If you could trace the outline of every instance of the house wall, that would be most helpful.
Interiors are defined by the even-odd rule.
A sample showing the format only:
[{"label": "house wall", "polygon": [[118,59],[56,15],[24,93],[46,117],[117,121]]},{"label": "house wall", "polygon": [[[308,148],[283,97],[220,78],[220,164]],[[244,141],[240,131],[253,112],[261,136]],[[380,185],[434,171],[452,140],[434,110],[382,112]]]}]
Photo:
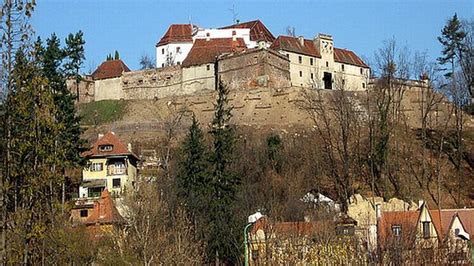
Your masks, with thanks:
[{"label": "house wall", "polygon": [[122,80],[121,76],[116,78],[105,79],[99,80],[95,80],[94,95],[94,99],[95,101],[106,100],[112,99],[113,100],[123,99],[122,88]]},{"label": "house wall", "polygon": [[218,70],[219,76],[223,82],[227,84],[231,90],[244,90],[249,88],[262,87],[270,87],[281,88],[290,86],[289,60],[276,52],[263,49],[253,51],[237,53],[221,57],[218,63]]},{"label": "house wall", "polygon": [[89,168],[85,167],[82,172],[83,174],[83,180],[87,180],[102,179],[106,178],[107,173],[106,168],[106,163],[107,159],[105,158],[92,158],[94,159],[89,159],[89,163],[102,163],[103,165],[102,171],[90,171]]},{"label": "house wall", "polygon": [[[345,80],[343,85],[345,89],[350,90],[365,90],[367,87],[369,82],[370,70],[367,68],[363,68],[358,66],[336,62],[335,62],[334,66],[335,66],[334,70],[336,77],[340,78],[335,82],[340,82],[342,85],[342,80]],[[344,64],[344,70],[341,69]]]},{"label": "house wall", "polygon": [[[178,65],[182,63],[187,56],[193,46],[193,42],[182,42],[180,43],[170,43],[165,45],[161,45],[156,47],[156,67],[158,68],[167,67],[167,60],[168,54],[172,60],[172,65]],[[179,52],[176,51],[179,46]]]},{"label": "house wall", "polygon": [[207,90],[214,90],[215,86],[214,64],[203,64],[205,65],[194,66],[186,68],[182,68],[182,84],[181,89],[174,95],[181,95],[192,94],[200,91]]},{"label": "house wall", "polygon": [[[426,205],[423,205],[421,212],[419,221],[417,225],[417,241],[422,245],[426,246],[430,246],[434,244],[437,244],[438,240],[438,235],[434,226],[431,215],[426,207]],[[423,238],[423,222],[430,222],[430,238],[426,239]]]},{"label": "house wall", "polygon": [[[237,28],[233,29],[200,29],[193,38],[193,40],[197,39],[216,38],[231,38],[235,36],[237,38],[242,38],[246,44],[247,48],[253,48],[257,46],[256,42],[250,40],[250,29],[246,29]],[[233,32],[235,32],[235,35],[233,35]],[[209,38],[207,35],[209,32]]]}]

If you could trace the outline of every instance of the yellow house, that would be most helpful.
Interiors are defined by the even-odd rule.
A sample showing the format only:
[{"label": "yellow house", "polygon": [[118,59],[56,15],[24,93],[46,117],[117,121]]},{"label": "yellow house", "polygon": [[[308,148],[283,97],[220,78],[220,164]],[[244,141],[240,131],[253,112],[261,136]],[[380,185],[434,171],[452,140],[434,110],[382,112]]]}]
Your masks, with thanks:
[{"label": "yellow house", "polygon": [[94,143],[92,148],[81,155],[87,159],[87,163],[82,172],[82,183],[79,189],[79,198],[90,197],[99,197],[102,191],[106,189],[115,195],[119,195],[126,190],[126,188],[132,186],[137,176],[137,164],[139,160],[137,156],[131,151],[131,146],[125,146],[113,132],[109,132],[104,135],[99,135],[98,140]]}]

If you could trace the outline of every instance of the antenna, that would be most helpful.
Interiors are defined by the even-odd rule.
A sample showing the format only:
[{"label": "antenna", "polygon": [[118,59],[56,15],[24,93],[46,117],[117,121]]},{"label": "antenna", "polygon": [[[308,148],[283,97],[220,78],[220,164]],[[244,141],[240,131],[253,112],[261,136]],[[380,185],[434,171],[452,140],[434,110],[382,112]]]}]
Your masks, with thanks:
[{"label": "antenna", "polygon": [[237,22],[237,16],[238,14],[235,9],[235,5],[233,2],[232,6],[233,7],[228,10],[232,13],[233,23],[234,24],[238,23]]}]

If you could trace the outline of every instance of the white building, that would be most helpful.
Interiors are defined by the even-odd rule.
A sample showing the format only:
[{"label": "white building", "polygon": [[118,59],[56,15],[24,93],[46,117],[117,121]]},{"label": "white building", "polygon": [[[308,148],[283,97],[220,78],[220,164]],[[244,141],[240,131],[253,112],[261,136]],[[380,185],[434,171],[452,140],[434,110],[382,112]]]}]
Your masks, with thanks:
[{"label": "white building", "polygon": [[259,42],[267,47],[269,47],[275,38],[260,20],[246,22],[215,29],[211,29],[199,28],[198,26],[190,24],[172,24],[164,35],[156,45],[156,64],[157,68],[172,65],[180,65],[188,55],[196,39],[221,39],[226,38],[239,39],[243,39],[248,49],[258,47]]}]

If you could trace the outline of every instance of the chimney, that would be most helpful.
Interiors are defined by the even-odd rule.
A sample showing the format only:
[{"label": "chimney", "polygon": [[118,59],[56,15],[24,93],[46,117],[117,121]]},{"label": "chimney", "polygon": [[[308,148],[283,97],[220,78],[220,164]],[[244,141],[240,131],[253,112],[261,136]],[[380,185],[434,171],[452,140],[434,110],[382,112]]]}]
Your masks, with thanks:
[{"label": "chimney", "polygon": [[105,135],[100,133],[99,133],[98,135],[98,139],[100,139]]},{"label": "chimney", "polygon": [[304,37],[303,36],[299,36],[298,39],[299,42],[301,46],[304,46]]},{"label": "chimney", "polygon": [[381,218],[382,213],[381,206],[380,204],[376,204],[375,207],[376,216],[377,220]]},{"label": "chimney", "polygon": [[129,152],[132,152],[132,144],[130,143],[128,143],[127,148]]}]

